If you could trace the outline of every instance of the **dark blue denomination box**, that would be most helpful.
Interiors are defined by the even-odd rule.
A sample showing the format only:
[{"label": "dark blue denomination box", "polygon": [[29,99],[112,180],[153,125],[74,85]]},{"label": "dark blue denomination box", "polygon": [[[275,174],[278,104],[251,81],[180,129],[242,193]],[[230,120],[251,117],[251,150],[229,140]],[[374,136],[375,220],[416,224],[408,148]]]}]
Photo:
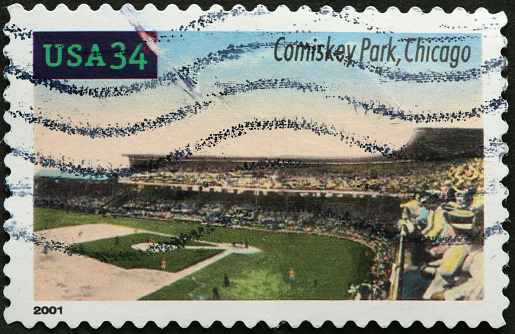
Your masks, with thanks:
[{"label": "dark blue denomination box", "polygon": [[150,49],[148,43],[157,43],[157,32],[100,32],[35,32],[33,38],[33,74],[35,79],[148,79],[157,78],[158,55]]}]

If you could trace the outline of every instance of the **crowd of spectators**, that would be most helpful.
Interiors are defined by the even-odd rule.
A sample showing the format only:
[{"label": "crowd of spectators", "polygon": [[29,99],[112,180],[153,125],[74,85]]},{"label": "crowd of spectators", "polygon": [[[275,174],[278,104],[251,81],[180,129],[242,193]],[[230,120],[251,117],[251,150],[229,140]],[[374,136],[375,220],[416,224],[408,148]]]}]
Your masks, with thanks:
[{"label": "crowd of spectators", "polygon": [[113,196],[88,196],[84,195],[80,196],[75,196],[59,195],[53,194],[55,195],[48,195],[44,196],[40,195],[34,197],[34,204],[36,207],[51,208],[59,209],[69,211],[78,211],[86,213],[102,213],[103,209],[111,202]]},{"label": "crowd of spectators", "polygon": [[[445,260],[445,253],[455,246],[452,242],[445,244],[441,240],[448,240],[465,233],[453,221],[455,214],[473,212],[475,232],[480,229],[482,213],[483,175],[483,159],[473,159],[459,166],[450,166],[446,164],[434,164],[431,173],[413,170],[400,175],[376,176],[368,178],[358,172],[341,176],[335,174],[295,177],[277,173],[273,171],[256,176],[250,171],[241,170],[233,172],[219,173],[184,172],[160,172],[134,175],[129,178],[134,182],[200,185],[204,187],[235,187],[271,189],[362,190],[395,192],[412,199],[401,206],[404,213],[399,224],[412,241],[410,265],[425,275],[433,275],[445,289],[423,297],[432,299],[443,298],[438,292],[444,293],[448,286],[442,283],[450,274],[454,280],[459,273],[444,273],[438,269]],[[185,218],[216,226],[278,230],[285,232],[312,233],[336,236],[363,243],[375,251],[375,257],[370,270],[370,279],[358,286],[351,286],[349,292],[357,299],[388,299],[393,263],[395,259],[397,243],[395,238],[399,233],[394,223],[381,221],[381,217],[371,218],[355,217],[349,211],[329,209],[316,211],[309,209],[300,210],[276,209],[249,203],[243,204],[210,201],[202,203],[189,200],[172,200],[164,198],[147,198],[135,195],[131,196],[124,194],[74,196],[54,194],[46,196],[40,194],[34,197],[35,206],[112,215],[165,220],[175,218]],[[461,251],[462,256],[467,257],[471,250]]]},{"label": "crowd of spectators", "polygon": [[375,257],[371,267],[370,278],[361,284],[356,285],[352,284],[347,292],[356,300],[386,300],[389,296],[389,292],[391,284],[390,279],[392,268],[395,258],[396,249],[394,244],[391,243],[392,239],[388,241],[384,240],[375,251]]},{"label": "crowd of spectators", "polygon": [[163,219],[172,218],[186,218],[200,221],[206,224],[228,227],[248,227],[272,230],[281,230],[314,233],[329,233],[357,240],[366,243],[372,248],[377,249],[383,241],[381,237],[387,233],[387,224],[379,224],[361,217],[354,217],[347,211],[340,212],[328,209],[321,212],[316,212],[312,210],[295,210],[287,211],[257,206],[250,204],[204,203],[200,204],[189,201],[167,201],[163,199],[156,199],[151,202],[145,201],[139,201],[132,199],[109,211],[113,214],[133,217]]},{"label": "crowd of spectators", "polygon": [[308,173],[304,175],[290,175],[282,170],[272,169],[264,169],[257,172],[253,170],[241,170],[226,172],[164,171],[156,172],[136,173],[124,179],[126,181],[160,184],[195,185],[207,188],[212,187],[264,189],[303,190],[348,191],[371,191],[404,194],[431,190],[446,180],[463,180],[455,185],[459,189],[468,188],[472,182],[480,181],[483,174],[482,167],[475,168],[476,165],[481,165],[481,159],[472,159],[464,165],[469,166],[465,171],[463,166],[450,168],[449,164],[439,163],[431,163],[427,168],[407,170],[401,175],[386,171],[382,173],[377,172],[369,173],[361,171],[357,167],[356,172],[342,174],[325,172]]},{"label": "crowd of spectators", "polygon": [[[451,167],[438,182],[434,182],[431,189],[414,193],[409,201],[401,205],[403,211],[401,219],[398,224],[399,234],[405,234],[408,240],[406,257],[410,260],[404,267],[405,282],[418,276],[417,286],[423,281],[427,282],[422,294],[418,293],[412,284],[404,284],[402,295],[397,298],[412,299],[478,300],[483,298],[483,264],[484,172],[482,159],[475,159],[457,167]],[[348,292],[357,300],[376,300],[385,299],[391,296],[389,290],[393,282],[398,278],[392,270],[396,249],[391,246],[385,245],[376,251],[376,257],[372,266],[370,280],[358,285],[351,285]]]},{"label": "crowd of spectators", "polygon": [[407,236],[410,262],[404,268],[411,278],[417,275],[428,283],[422,295],[415,294],[410,291],[402,292],[411,299],[454,300],[482,300],[484,291],[483,265],[484,212],[483,165],[479,159],[452,169],[446,174],[447,180],[438,192],[421,195],[409,202],[404,204],[403,215],[399,223],[400,233]]}]

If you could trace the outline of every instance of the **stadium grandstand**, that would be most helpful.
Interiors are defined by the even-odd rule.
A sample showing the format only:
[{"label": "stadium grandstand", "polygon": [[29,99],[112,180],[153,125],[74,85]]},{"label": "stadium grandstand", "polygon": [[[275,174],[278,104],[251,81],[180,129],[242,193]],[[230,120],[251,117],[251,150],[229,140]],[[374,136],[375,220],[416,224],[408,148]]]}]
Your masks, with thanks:
[{"label": "stadium grandstand", "polygon": [[164,155],[126,154],[133,174],[123,177],[87,177],[59,171],[41,171],[35,174],[34,206],[122,217],[133,217],[164,221],[168,219],[187,219],[212,226],[329,235],[365,244],[376,253],[368,281],[349,287],[349,294],[356,299],[482,299],[482,287],[479,273],[463,267],[464,261],[479,263],[482,255],[483,137],[482,129],[447,129],[421,128],[416,131],[412,139],[397,156],[355,160],[343,159],[307,159],[191,157],[176,159]]}]

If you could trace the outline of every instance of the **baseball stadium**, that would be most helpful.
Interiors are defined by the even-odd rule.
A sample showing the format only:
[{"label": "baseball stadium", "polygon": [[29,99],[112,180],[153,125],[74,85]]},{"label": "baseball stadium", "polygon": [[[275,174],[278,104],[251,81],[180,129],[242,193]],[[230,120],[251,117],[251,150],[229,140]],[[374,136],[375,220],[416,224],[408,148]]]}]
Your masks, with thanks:
[{"label": "baseball stadium", "polygon": [[320,159],[206,156],[175,158],[164,155],[127,153],[130,174],[91,176],[57,170],[39,170],[34,177],[34,300],[325,300],[385,300],[414,299],[477,300],[483,297],[483,129],[419,128],[398,156],[363,159]]}]

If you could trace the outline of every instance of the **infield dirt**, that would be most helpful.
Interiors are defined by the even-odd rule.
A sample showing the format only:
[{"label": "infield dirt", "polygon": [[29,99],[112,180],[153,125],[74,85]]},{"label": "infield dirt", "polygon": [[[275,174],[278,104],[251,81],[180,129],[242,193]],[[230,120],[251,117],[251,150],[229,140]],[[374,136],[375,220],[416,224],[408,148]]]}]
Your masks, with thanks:
[{"label": "infield dirt", "polygon": [[[76,254],[71,255],[62,249],[57,250],[48,248],[46,253],[43,245],[34,245],[34,300],[42,301],[46,300],[61,301],[99,301],[136,300],[162,287],[170,284],[207,266],[234,252],[249,252],[249,249],[234,249],[227,244],[218,245],[224,252],[200,262],[176,273],[147,269],[125,269],[90,258]],[[64,246],[77,243],[109,238],[143,232],[135,229],[113,225],[99,224],[85,225],[66,227],[35,232],[36,239],[60,243]],[[258,250],[253,248],[252,252]]]}]

